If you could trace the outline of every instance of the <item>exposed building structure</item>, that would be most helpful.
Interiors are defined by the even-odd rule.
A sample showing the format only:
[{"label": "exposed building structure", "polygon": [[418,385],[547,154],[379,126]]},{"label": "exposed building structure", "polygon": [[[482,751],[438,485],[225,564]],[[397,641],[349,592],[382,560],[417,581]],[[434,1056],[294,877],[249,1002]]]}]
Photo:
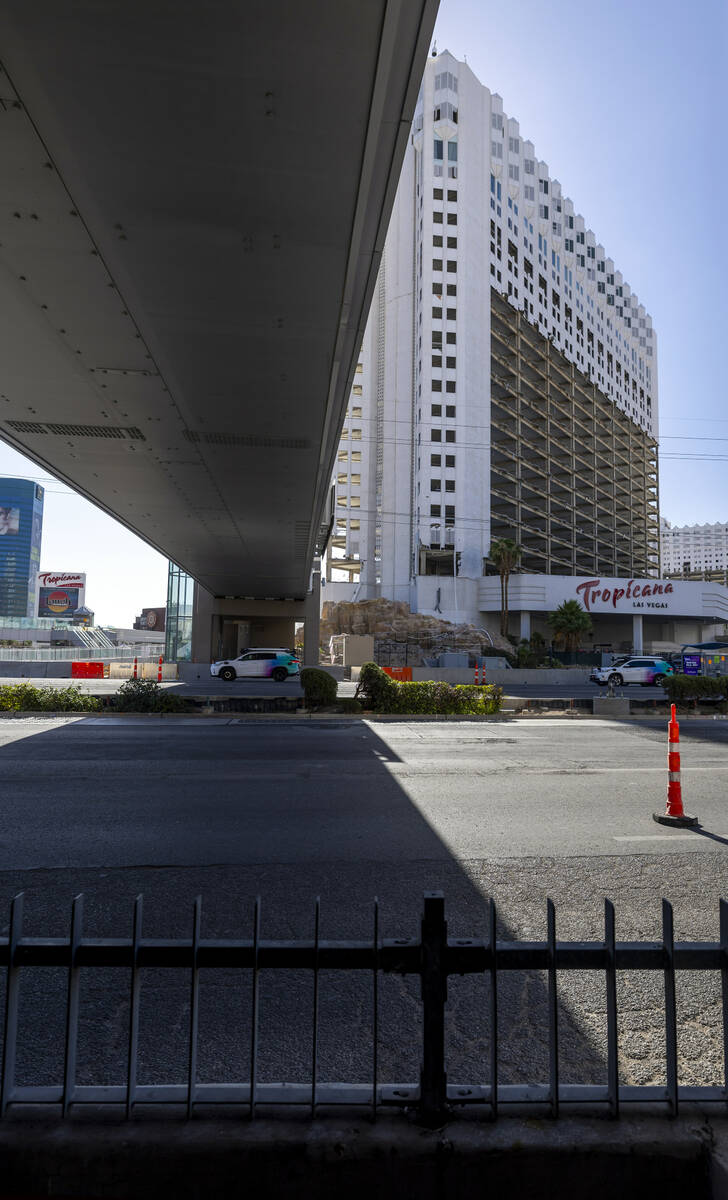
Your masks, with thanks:
[{"label": "exposed building structure", "polygon": [[661,561],[663,573],[687,578],[705,576],[725,581],[728,577],[728,523],[721,522],[680,526],[672,526],[668,520],[661,518],[660,524]]},{"label": "exposed building structure", "polygon": [[657,576],[659,565],[657,474],[657,347],[651,319],[580,214],[504,109],[501,98],[482,86],[469,67],[446,52],[428,60],[338,453],[334,531],[326,563],[325,599],[364,599],[381,595],[454,620],[478,621],[481,578],[493,570],[487,558],[493,538],[511,537],[523,547],[523,571],[562,575]]}]

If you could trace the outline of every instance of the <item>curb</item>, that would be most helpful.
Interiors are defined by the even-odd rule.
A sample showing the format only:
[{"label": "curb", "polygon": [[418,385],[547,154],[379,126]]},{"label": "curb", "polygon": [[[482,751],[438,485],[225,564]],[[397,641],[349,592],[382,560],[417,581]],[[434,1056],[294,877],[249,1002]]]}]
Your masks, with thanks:
[{"label": "curb", "polygon": [[[352,723],[364,721],[377,723],[398,722],[410,723],[421,722],[497,723],[520,720],[535,721],[545,718],[567,719],[571,722],[579,721],[608,720],[620,722],[656,721],[666,714],[660,713],[608,717],[578,710],[564,709],[505,711],[495,714],[482,715],[474,714],[383,714],[363,712],[359,714],[320,713],[304,711],[281,713],[230,712],[148,713],[116,713],[108,709],[95,712],[53,711],[0,711],[0,720],[77,718],[82,719],[140,719],[172,721],[179,720],[219,720],[238,723],[267,721]],[[691,715],[685,714],[680,717],[681,722],[704,721],[728,721],[728,716],[720,714]]]}]

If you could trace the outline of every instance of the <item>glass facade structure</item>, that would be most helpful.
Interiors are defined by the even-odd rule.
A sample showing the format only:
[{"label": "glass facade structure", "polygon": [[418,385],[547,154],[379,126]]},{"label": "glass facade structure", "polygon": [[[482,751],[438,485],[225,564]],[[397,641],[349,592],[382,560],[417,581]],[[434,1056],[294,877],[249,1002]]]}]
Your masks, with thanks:
[{"label": "glass facade structure", "polygon": [[40,563],[44,497],[44,489],[32,480],[0,478],[0,617],[33,618],[37,616],[37,581]]},{"label": "glass facade structure", "polygon": [[172,662],[187,661],[191,660],[191,647],[194,593],[194,579],[170,560],[168,574],[165,640],[165,660]]}]

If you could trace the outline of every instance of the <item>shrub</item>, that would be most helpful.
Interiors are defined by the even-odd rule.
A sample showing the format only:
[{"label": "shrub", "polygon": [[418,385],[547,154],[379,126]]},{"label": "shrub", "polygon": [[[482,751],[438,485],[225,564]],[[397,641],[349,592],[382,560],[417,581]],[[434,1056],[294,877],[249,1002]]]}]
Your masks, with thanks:
[{"label": "shrub", "polygon": [[389,676],[374,662],[369,662],[362,665],[355,696],[363,705],[365,709],[384,712],[390,711],[388,705],[393,702],[396,691],[395,681]]},{"label": "shrub", "polygon": [[502,688],[492,685],[481,687],[474,685],[452,685],[439,681],[422,681],[414,682],[393,680],[371,662],[362,666],[357,694],[366,707],[386,714],[471,715],[483,715],[499,712],[502,701]]},{"label": "shrub", "polygon": [[101,708],[101,701],[96,697],[84,695],[76,685],[70,685],[63,688],[39,687],[26,683],[4,685],[0,687],[0,711],[95,712]]},{"label": "shrub", "polygon": [[337,700],[337,708],[339,712],[346,714],[357,714],[362,712],[362,705],[359,700],[354,697],[343,697]]},{"label": "shrub", "polygon": [[336,701],[338,688],[336,679],[327,672],[311,667],[302,669],[300,676],[301,685],[304,691],[306,707],[319,707],[333,705]]},{"label": "shrub", "polygon": [[691,700],[697,701],[701,699],[712,700],[728,699],[728,678],[724,677],[690,676],[681,674],[664,677],[662,684],[670,703],[684,704]]},{"label": "shrub", "polygon": [[155,680],[130,679],[125,681],[111,699],[110,707],[119,712],[151,713],[188,711],[188,702],[182,697],[161,688]]}]

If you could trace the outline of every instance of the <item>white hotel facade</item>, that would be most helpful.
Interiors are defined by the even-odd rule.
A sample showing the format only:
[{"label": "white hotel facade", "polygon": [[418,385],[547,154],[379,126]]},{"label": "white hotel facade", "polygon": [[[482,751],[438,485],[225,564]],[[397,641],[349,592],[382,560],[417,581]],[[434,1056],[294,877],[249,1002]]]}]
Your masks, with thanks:
[{"label": "white hotel facade", "polygon": [[[428,60],[338,453],[334,528],[324,569],[324,601],[381,597],[408,602],[414,610],[487,627],[499,605],[487,556],[493,539],[510,536],[524,548],[520,567],[525,577],[561,576],[570,589],[574,578],[655,578],[659,570],[657,470],[657,343],[649,314],[519,127],[467,65],[445,52]],[[516,614],[514,632],[527,633],[531,617]]]},{"label": "white hotel facade", "polygon": [[719,522],[681,526],[674,526],[663,518],[660,523],[661,551],[661,565],[664,573],[721,572],[728,573],[728,523]]}]

